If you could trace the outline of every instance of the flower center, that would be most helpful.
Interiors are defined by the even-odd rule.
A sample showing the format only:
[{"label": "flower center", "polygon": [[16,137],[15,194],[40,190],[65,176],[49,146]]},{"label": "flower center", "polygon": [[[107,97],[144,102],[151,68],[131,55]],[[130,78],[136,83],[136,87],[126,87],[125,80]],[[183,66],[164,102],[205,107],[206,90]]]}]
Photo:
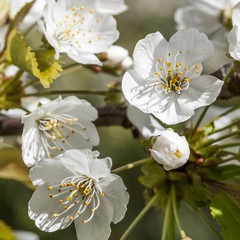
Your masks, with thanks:
[{"label": "flower center", "polygon": [[58,198],[60,203],[63,207],[59,208],[59,212],[53,214],[52,217],[55,218],[60,216],[64,214],[68,211],[72,214],[69,217],[70,220],[73,220],[88,209],[90,209],[90,213],[88,219],[83,220],[83,223],[87,223],[93,218],[95,211],[99,208],[100,204],[100,197],[105,196],[101,189],[98,185],[98,179],[93,179],[83,175],[84,176],[79,176],[69,177],[63,180],[60,185],[50,186],[48,188],[52,193],[48,196],[53,199]]},{"label": "flower center", "polygon": [[72,148],[71,141],[74,135],[77,134],[83,139],[89,143],[90,139],[84,132],[88,129],[84,125],[79,122],[78,118],[65,114],[59,115],[49,114],[49,115],[38,121],[41,138],[45,149],[50,157],[54,157],[56,152],[56,155],[70,148]]},{"label": "flower center", "polygon": [[178,148],[177,151],[174,153],[172,154],[174,155],[178,158],[182,158],[182,156]]},{"label": "flower center", "polygon": [[[61,43],[59,44],[70,44],[70,45],[78,48],[82,48],[82,44],[88,43],[92,43],[94,37],[92,33],[92,30],[87,28],[87,25],[89,25],[89,21],[91,21],[91,17],[90,15],[94,13],[94,9],[86,10],[83,4],[80,8],[74,7],[66,12],[65,20],[60,22],[57,27],[57,31],[55,35],[56,39]],[[96,23],[98,23],[101,21],[97,18]],[[94,27],[93,22],[91,22],[91,26]],[[101,39],[101,36],[98,36],[98,39]]]},{"label": "flower center", "polygon": [[[161,90],[165,91],[165,93],[173,92],[173,91],[178,94],[181,94],[182,90],[186,90],[189,86],[189,82],[190,78],[195,77],[195,74],[199,74],[198,65],[192,66],[190,69],[181,62],[176,61],[180,53],[181,55],[183,51],[179,51],[175,56],[170,58],[171,54],[169,51],[168,55],[167,59],[169,60],[168,61],[162,62],[162,58],[159,58],[156,64],[155,80],[156,78],[157,82],[154,83],[155,88],[157,91]],[[188,73],[191,73],[193,69],[197,69],[194,75]],[[172,62],[170,61],[173,60]]]}]

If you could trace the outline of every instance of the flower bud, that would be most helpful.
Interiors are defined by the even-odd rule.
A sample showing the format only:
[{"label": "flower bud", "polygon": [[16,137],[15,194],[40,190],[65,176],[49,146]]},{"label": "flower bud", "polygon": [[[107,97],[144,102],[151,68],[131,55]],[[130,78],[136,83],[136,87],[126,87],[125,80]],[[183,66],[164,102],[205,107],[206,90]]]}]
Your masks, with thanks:
[{"label": "flower bud", "polygon": [[163,131],[160,136],[157,137],[152,147],[152,149],[150,149],[151,153],[153,159],[159,163],[162,164],[165,170],[170,170],[178,168],[185,164],[188,160],[189,159],[190,151],[187,140],[184,136],[180,136],[176,133],[170,129],[166,129],[168,130]]},{"label": "flower bud", "polygon": [[106,52],[108,61],[107,59],[106,63],[105,61],[104,64],[109,65],[113,65],[118,64],[125,60],[128,56],[128,52],[125,48],[118,46],[115,45],[111,46]]}]

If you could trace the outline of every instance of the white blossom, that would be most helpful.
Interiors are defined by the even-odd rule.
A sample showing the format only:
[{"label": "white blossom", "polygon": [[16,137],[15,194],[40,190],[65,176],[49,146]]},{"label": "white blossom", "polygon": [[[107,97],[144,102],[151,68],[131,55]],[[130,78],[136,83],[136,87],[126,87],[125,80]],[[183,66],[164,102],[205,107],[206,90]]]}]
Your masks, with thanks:
[{"label": "white blossom", "polygon": [[167,129],[168,130],[163,131],[156,139],[152,147],[152,149],[150,149],[153,159],[159,163],[162,164],[165,170],[170,170],[178,168],[182,166],[188,161],[190,153],[190,151],[188,143],[185,137],[184,136],[180,136],[176,133],[171,130]]},{"label": "white blossom", "polygon": [[53,157],[68,149],[75,148],[79,149],[90,148],[99,144],[99,137],[95,126],[92,121],[96,120],[98,114],[95,108],[87,101],[78,99],[77,97],[71,96],[63,99],[60,97],[48,103],[42,105],[30,114],[23,117],[22,121],[24,125],[22,140],[22,156],[24,161],[27,166],[31,166],[38,162],[43,157]]},{"label": "white blossom", "polygon": [[133,69],[126,72],[123,78],[122,85],[123,92],[129,103],[137,107],[143,112],[152,114],[166,124],[176,124],[184,121],[188,119],[194,114],[194,110],[200,107],[208,105],[214,102],[220,92],[223,82],[213,76],[207,75],[201,75],[202,69],[202,62],[210,58],[213,54],[213,45],[204,33],[201,33],[194,29],[188,29],[179,31],[172,36],[168,43],[159,32],[147,35],[144,39],[139,41],[136,46],[133,55]]},{"label": "white blossom", "polygon": [[119,176],[110,173],[112,162],[110,158],[98,159],[99,152],[95,151],[93,152],[89,149],[80,150],[72,149],[60,155],[55,160],[47,159],[41,160],[37,166],[33,167],[30,171],[30,176],[34,185],[38,186],[29,203],[29,217],[34,220],[37,227],[44,231],[51,232],[68,227],[74,221],[78,239],[104,240],[108,239],[111,231],[110,222],[118,223],[124,217],[126,210],[126,206],[129,200],[129,195],[126,191],[126,187]]},{"label": "white blossom", "polygon": [[240,28],[239,30],[240,22],[240,3],[239,3],[233,8],[232,15],[232,21],[233,27],[228,36],[229,46],[229,52],[230,54],[234,59],[239,61],[240,59]]},{"label": "white blossom", "polygon": [[44,14],[45,25],[40,20],[39,23],[48,41],[54,48],[56,52],[55,57],[58,60],[60,53],[65,53],[72,59],[77,62],[85,64],[92,64],[103,65],[95,55],[97,53],[103,52],[111,46],[113,42],[117,40],[119,36],[119,33],[116,28],[116,20],[111,15],[99,13],[95,7],[95,0],[60,0],[56,2],[55,0],[48,0]]},{"label": "white blossom", "polygon": [[40,239],[38,235],[32,232],[28,231],[18,230],[14,230],[14,235],[16,236],[16,240],[38,240]]}]

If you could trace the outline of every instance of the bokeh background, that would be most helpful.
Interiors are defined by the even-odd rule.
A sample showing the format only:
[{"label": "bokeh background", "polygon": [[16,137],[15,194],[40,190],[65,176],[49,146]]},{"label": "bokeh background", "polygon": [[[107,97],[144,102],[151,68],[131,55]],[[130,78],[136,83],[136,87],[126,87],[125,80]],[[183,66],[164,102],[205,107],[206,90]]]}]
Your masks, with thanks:
[{"label": "bokeh background", "polygon": [[[150,33],[160,31],[168,40],[172,34],[176,32],[175,23],[173,17],[175,10],[179,7],[184,5],[183,1],[177,0],[125,0],[130,9],[122,14],[116,16],[120,33],[120,39],[115,43],[128,49],[131,57],[136,42]],[[54,233],[45,233],[38,230],[33,221],[29,219],[27,212],[27,206],[32,194],[32,189],[20,182],[12,180],[4,180],[0,179],[0,219],[2,219],[10,226],[14,229],[30,230],[38,234],[41,240],[76,240],[75,230],[72,224],[68,229],[58,231]],[[99,132],[101,140],[101,144],[97,148],[100,152],[102,157],[111,157],[113,161],[113,168],[147,157],[144,151],[143,151],[139,142],[133,138],[130,130],[119,127],[99,127]],[[128,210],[123,221],[116,225],[112,224],[112,231],[111,240],[119,239],[120,237],[144,206],[144,202],[143,193],[144,189],[137,180],[141,173],[140,166],[120,174],[127,188],[130,195],[130,201],[128,205]],[[81,70],[64,76],[54,81],[52,85],[52,90],[66,89],[105,89],[105,84],[115,80],[121,81],[121,77],[114,77],[111,75],[101,73],[96,74],[88,70]],[[164,214],[163,211],[156,211],[152,208],[135,228],[128,238],[132,240],[157,240],[161,238],[161,232]],[[180,208],[180,217],[183,227],[187,234],[195,240],[213,240],[217,239],[208,227],[197,214],[191,211],[188,207],[183,204]],[[2,168],[7,161],[17,161],[22,165],[20,155],[15,151],[13,155],[8,156],[7,159],[0,156],[0,165]],[[87,95],[79,95],[78,97],[87,99],[95,106],[99,106],[104,104],[103,98],[95,96],[91,97]],[[19,139],[18,135],[9,137],[4,137],[6,142],[12,143]],[[176,230],[176,239],[180,239],[177,228]],[[204,209],[206,215],[210,217],[207,209]],[[8,177],[8,172],[5,168],[5,177]],[[39,91],[44,91],[40,86]],[[15,173],[19,174],[16,168]],[[24,175],[22,172],[18,175],[22,174],[24,179]],[[53,99],[58,96],[52,96]]]}]

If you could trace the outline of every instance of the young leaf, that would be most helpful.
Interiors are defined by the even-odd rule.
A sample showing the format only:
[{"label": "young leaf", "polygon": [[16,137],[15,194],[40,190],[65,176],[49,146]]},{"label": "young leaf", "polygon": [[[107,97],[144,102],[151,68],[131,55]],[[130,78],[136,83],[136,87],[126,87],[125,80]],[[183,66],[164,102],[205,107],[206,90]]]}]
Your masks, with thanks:
[{"label": "young leaf", "polygon": [[222,193],[218,193],[220,194],[215,195],[213,199],[212,200],[210,210],[211,208],[211,213],[214,219],[216,219],[218,223],[222,226],[222,230],[224,237],[224,239],[237,239],[240,235],[240,209],[232,199],[231,199],[226,195]]},{"label": "young leaf", "polygon": [[32,74],[36,77],[40,79],[41,84],[46,88],[49,88],[50,84],[53,80],[60,76],[60,71],[62,71],[61,65],[54,58],[54,50],[50,49],[46,49],[35,52],[34,53],[24,40],[23,36],[18,32],[14,29],[10,34],[8,39],[7,48],[7,61],[17,66],[22,70],[28,72]]},{"label": "young leaf", "polygon": [[1,220],[0,221],[0,239],[3,240],[16,240],[16,238],[14,234],[13,233],[12,229],[8,226]]}]

